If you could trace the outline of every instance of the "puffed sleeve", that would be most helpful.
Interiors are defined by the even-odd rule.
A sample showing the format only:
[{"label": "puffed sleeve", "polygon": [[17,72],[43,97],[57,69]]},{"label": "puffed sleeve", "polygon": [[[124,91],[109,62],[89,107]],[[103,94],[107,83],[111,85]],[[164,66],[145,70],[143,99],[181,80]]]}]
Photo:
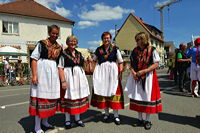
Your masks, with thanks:
[{"label": "puffed sleeve", "polygon": [[64,68],[64,57],[62,56],[60,56],[58,66],[60,68]]},{"label": "puffed sleeve", "polygon": [[100,48],[97,48],[94,53],[93,58],[92,57],[93,61],[97,62],[96,61],[98,60],[98,55],[99,51],[97,50]]},{"label": "puffed sleeve", "polygon": [[154,50],[153,53],[153,62],[156,63],[154,62],[159,62],[160,60],[159,54],[158,54],[157,50]]},{"label": "puffed sleeve", "polygon": [[39,41],[36,45],[36,46],[32,53],[30,58],[37,60],[39,60],[41,51],[41,43]]},{"label": "puffed sleeve", "polygon": [[117,60],[120,64],[121,63],[123,62],[123,58],[122,58],[119,48],[117,51]]}]

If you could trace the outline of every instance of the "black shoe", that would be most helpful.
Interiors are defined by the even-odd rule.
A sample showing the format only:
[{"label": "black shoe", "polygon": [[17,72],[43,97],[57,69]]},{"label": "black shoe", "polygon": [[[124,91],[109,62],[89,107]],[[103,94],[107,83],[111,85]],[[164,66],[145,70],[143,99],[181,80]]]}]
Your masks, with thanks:
[{"label": "black shoe", "polygon": [[139,127],[144,125],[144,120],[138,120],[137,123],[133,124],[134,127]]},{"label": "black shoe", "polygon": [[[70,121],[66,121],[65,123],[65,130],[66,129],[71,129],[72,127],[72,125]],[[70,123],[68,124],[66,124],[66,123]]]},{"label": "black shoe", "polygon": [[152,125],[152,123],[148,121],[145,121],[144,123],[144,127],[146,130],[150,130]]},{"label": "black shoe", "polygon": [[80,120],[74,122],[76,123],[76,124],[81,127],[85,127],[85,124]]},{"label": "black shoe", "polygon": [[103,122],[108,122],[110,117],[109,115],[104,115],[103,118]]},{"label": "black shoe", "polygon": [[45,129],[45,130],[54,129],[55,129],[55,126],[49,125],[48,127],[43,124],[41,124],[41,127]]},{"label": "black shoe", "polygon": [[[115,117],[114,119],[114,123],[117,125],[120,125],[120,121],[119,117]],[[117,121],[117,119],[118,119],[118,120]]]}]

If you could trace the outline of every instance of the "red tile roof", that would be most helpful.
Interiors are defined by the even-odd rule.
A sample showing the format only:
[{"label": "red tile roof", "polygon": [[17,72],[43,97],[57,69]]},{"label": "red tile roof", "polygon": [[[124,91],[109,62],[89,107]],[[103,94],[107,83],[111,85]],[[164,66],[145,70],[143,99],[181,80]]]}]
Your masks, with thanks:
[{"label": "red tile roof", "polygon": [[[162,38],[160,38],[154,35],[154,34],[144,25],[148,23],[145,23],[141,20],[131,13],[130,12],[129,16],[128,16],[119,30],[120,33],[120,30],[123,26],[130,16],[133,16],[140,24],[151,36],[159,40],[160,41],[164,42],[164,39]],[[117,32],[117,34],[116,37],[118,34]]]},{"label": "red tile roof", "polygon": [[38,3],[33,0],[17,0],[15,1],[3,4],[0,4],[0,13],[4,13],[20,15],[35,17],[48,19],[62,21],[71,23],[75,23],[74,21],[66,18],[49,9],[42,5]]}]

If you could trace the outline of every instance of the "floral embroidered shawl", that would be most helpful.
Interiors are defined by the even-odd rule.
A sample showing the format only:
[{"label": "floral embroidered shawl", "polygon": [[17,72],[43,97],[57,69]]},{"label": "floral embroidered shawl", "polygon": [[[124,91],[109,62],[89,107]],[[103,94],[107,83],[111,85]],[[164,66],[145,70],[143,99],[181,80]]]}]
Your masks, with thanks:
[{"label": "floral embroidered shawl", "polygon": [[[135,72],[137,72],[144,69],[148,68],[152,63],[153,65],[153,61],[152,52],[155,48],[151,46],[147,46],[147,47],[143,49],[143,50],[139,47],[134,48],[130,57],[131,63],[131,65]],[[139,76],[138,82],[139,80],[142,84],[144,90],[145,88],[146,74],[142,75],[140,78]]]},{"label": "floral embroidered shawl", "polygon": [[45,39],[47,40],[42,40],[43,44],[45,44],[46,49],[47,47],[48,53],[48,59],[52,59],[53,60],[57,59],[60,54],[60,53],[62,49],[60,45],[56,42],[53,44],[51,43],[49,39]]}]

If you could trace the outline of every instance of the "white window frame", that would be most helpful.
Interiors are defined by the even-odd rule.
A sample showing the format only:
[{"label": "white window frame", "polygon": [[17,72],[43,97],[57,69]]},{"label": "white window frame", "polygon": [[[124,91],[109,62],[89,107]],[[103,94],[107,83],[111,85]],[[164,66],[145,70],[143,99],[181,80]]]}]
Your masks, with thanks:
[{"label": "white window frame", "polygon": [[[19,23],[17,22],[6,21],[2,21],[2,33],[5,34],[10,34],[19,35]],[[14,24],[17,24],[17,31],[15,34],[14,31]],[[7,23],[7,32],[4,31],[4,24]],[[10,28],[11,28],[11,29],[10,30]],[[10,33],[10,31],[11,31],[11,32]]]}]

